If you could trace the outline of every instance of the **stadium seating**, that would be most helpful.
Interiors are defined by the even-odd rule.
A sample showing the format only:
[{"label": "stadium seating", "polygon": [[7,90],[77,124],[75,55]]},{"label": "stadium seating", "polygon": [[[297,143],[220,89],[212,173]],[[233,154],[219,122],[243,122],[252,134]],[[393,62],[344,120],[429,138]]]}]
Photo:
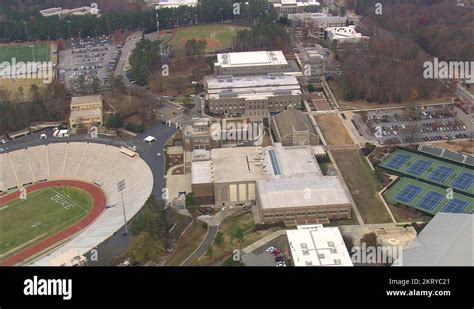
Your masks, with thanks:
[{"label": "stadium seating", "polygon": [[0,155],[0,162],[2,169],[0,176],[0,190],[5,192],[9,189],[21,187],[29,183],[45,180],[54,180],[63,179],[80,180],[99,185],[107,197],[107,208],[93,223],[79,234],[47,255],[35,261],[33,265],[50,265],[51,259],[72,249],[80,254],[84,254],[104,241],[122,227],[124,223],[121,198],[116,186],[119,181],[125,180],[126,188],[123,193],[125,208],[128,221],[138,212],[152,192],[153,184],[153,178],[152,173],[147,164],[137,156],[132,158],[121,153],[120,148],[105,145],[90,143],[54,143],[47,146],[43,145],[6,153]]}]

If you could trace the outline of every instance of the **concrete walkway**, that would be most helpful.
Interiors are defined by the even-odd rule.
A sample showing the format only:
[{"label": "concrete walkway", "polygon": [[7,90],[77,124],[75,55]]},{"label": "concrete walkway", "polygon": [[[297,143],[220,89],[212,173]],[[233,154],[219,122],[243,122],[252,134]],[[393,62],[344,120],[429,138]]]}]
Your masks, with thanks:
[{"label": "concrete walkway", "polygon": [[281,236],[286,235],[286,230],[279,230],[281,231],[277,231],[271,234],[266,236],[243,249],[242,250],[243,253],[245,254],[250,253],[255,250],[261,247],[267,243]]}]

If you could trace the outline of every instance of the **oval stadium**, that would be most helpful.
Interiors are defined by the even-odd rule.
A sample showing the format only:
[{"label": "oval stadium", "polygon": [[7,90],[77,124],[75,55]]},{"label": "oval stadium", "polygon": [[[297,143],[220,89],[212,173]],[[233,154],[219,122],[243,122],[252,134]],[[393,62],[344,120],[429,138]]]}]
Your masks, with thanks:
[{"label": "oval stadium", "polygon": [[[32,147],[6,153],[0,154],[0,266],[15,265],[56,266],[64,265],[64,256],[80,256],[95,248],[119,230],[124,224],[124,210],[128,221],[138,212],[152,192],[153,184],[153,175],[147,164],[137,155],[114,146],[93,143],[73,142],[69,143],[56,143]],[[121,195],[116,186],[122,180],[126,182],[123,192],[123,208]]]}]

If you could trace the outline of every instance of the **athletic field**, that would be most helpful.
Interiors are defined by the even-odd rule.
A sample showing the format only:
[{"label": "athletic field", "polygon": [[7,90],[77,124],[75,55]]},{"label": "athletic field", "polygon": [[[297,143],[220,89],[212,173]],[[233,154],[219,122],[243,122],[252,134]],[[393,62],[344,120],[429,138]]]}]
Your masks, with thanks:
[{"label": "athletic field", "polygon": [[40,240],[57,233],[77,223],[88,214],[93,205],[91,196],[83,190],[67,187],[49,187],[27,194],[25,199],[18,198],[4,205],[0,205],[0,258],[13,253]]},{"label": "athletic field", "polygon": [[448,191],[439,187],[428,184],[423,182],[408,178],[401,178],[384,193],[384,197],[387,202],[393,205],[401,204],[415,208],[429,214],[433,215],[440,211],[455,213],[472,213],[474,206],[470,197],[453,192],[451,196]]},{"label": "athletic field", "polygon": [[469,194],[474,194],[474,187],[473,182],[474,178],[474,174],[472,170],[461,166],[457,164],[447,162],[407,151],[401,149],[397,149],[388,156],[380,165],[382,167],[386,169],[391,170],[410,177],[440,185],[444,187],[456,189],[457,190]]},{"label": "athletic field", "polygon": [[207,44],[206,51],[210,51],[228,48],[232,47],[233,38],[239,30],[249,29],[248,27],[232,25],[218,24],[211,24],[209,25],[201,25],[178,28],[170,42],[173,47],[180,48],[185,46],[186,41],[194,39],[199,40],[206,40]]},{"label": "athletic field", "polygon": [[0,45],[0,62],[11,62],[12,58],[16,58],[17,62],[23,61],[24,62],[31,62],[36,61],[45,62],[50,61],[50,43],[25,43],[23,44],[8,44]]}]

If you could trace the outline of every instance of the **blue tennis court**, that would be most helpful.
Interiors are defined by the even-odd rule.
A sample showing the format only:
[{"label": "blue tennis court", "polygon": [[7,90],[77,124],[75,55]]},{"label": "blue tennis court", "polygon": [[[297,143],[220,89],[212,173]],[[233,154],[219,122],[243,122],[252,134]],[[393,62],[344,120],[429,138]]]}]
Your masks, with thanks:
[{"label": "blue tennis court", "polygon": [[385,166],[388,168],[397,170],[405,164],[411,157],[411,156],[403,154],[396,154],[396,156],[388,162]]},{"label": "blue tennis court", "polygon": [[274,172],[275,175],[277,176],[281,175],[281,170],[277,159],[274,150],[269,150],[269,154],[271,161]]},{"label": "blue tennis court", "polygon": [[469,173],[463,172],[456,178],[452,184],[453,187],[465,190],[469,188],[472,184],[474,180],[474,175]]},{"label": "blue tennis court", "polygon": [[406,171],[408,173],[415,176],[419,176],[425,172],[432,164],[432,162],[423,160],[417,160],[416,162],[409,167]]},{"label": "blue tennis court", "polygon": [[420,187],[413,185],[410,184],[406,186],[395,196],[395,199],[403,203],[407,204],[411,202],[423,189]]},{"label": "blue tennis court", "polygon": [[443,166],[439,166],[432,172],[428,178],[431,180],[442,183],[454,170],[455,169]]},{"label": "blue tennis court", "polygon": [[437,207],[442,200],[443,200],[444,196],[443,194],[436,192],[430,191],[418,202],[417,207],[426,210],[431,211]]},{"label": "blue tennis court", "polygon": [[465,209],[469,206],[469,203],[468,202],[456,199],[454,199],[450,201],[449,202],[443,209],[442,212],[455,213],[463,213]]}]

